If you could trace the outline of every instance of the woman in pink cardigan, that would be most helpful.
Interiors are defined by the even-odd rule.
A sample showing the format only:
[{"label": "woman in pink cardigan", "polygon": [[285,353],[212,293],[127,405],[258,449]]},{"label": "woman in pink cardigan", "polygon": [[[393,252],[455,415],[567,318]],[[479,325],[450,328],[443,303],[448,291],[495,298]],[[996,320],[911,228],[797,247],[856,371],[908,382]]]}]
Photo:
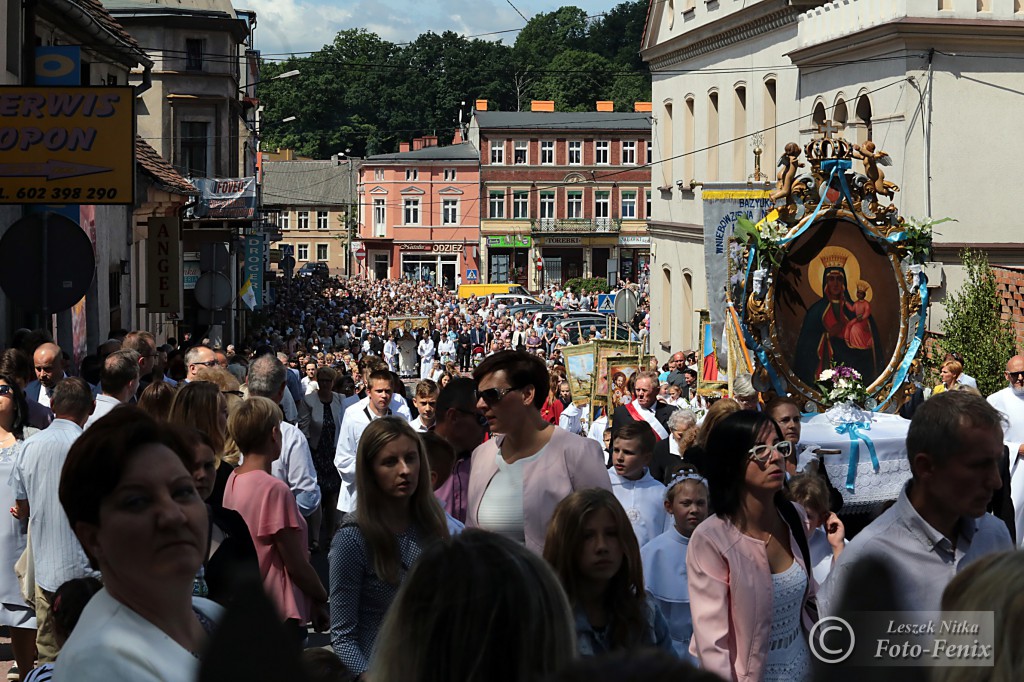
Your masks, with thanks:
[{"label": "woman in pink cardigan", "polygon": [[594,487],[610,490],[610,480],[604,464],[604,453],[596,442],[571,433],[544,420],[540,411],[549,393],[549,374],[543,361],[527,352],[503,351],[486,358],[474,372],[478,398],[477,408],[486,418],[493,438],[476,448],[473,454],[469,485],[466,525],[496,532],[517,541],[538,554],[542,553],[547,526],[559,502],[574,491]]},{"label": "woman in pink cardigan", "polygon": [[741,682],[800,682],[810,679],[810,656],[803,628],[814,624],[807,605],[817,587],[805,563],[802,547],[807,545],[803,511],[783,497],[785,459],[793,445],[783,439],[776,424],[762,413],[742,411],[729,416],[712,430],[707,442],[710,503],[716,514],[697,526],[690,540],[686,561],[694,632],[689,651],[699,659],[701,667],[726,679]]}]

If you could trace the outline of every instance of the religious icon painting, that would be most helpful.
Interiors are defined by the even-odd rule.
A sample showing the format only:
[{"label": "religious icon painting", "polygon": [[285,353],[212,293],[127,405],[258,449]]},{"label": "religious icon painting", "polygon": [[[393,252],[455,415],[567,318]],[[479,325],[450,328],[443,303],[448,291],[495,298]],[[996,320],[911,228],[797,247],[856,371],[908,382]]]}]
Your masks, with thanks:
[{"label": "religious icon painting", "polygon": [[614,357],[608,361],[608,405],[609,413],[613,413],[616,408],[626,404],[631,401],[632,397],[630,390],[630,380],[640,369],[640,361],[639,356],[630,356]]},{"label": "religious icon painting", "polygon": [[900,267],[878,241],[871,239],[853,222],[841,219],[828,219],[792,242],[781,264],[774,288],[775,346],[794,376],[810,388],[823,370],[840,365],[850,366],[861,374],[865,386],[870,386],[882,375],[897,351],[904,327],[901,316]]},{"label": "religious icon painting", "polygon": [[573,402],[577,404],[582,404],[590,401],[593,390],[593,382],[595,374],[595,346],[591,343],[564,347],[563,351],[568,381]]},{"label": "religious icon painting", "polygon": [[608,394],[608,361],[612,359],[629,354],[630,343],[624,341],[606,340],[598,340],[593,343],[596,350],[595,364],[596,374],[593,390],[594,398],[605,398]]}]

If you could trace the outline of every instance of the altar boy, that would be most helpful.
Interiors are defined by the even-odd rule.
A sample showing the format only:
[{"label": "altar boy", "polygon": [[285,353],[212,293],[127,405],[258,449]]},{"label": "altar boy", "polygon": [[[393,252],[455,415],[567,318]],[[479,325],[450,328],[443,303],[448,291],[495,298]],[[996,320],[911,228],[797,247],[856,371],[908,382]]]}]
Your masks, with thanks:
[{"label": "altar boy", "polygon": [[664,508],[665,486],[651,476],[648,467],[651,461],[656,440],[653,431],[647,423],[642,421],[633,421],[622,426],[612,434],[612,467],[609,472],[613,492],[625,510],[641,547],[666,529],[666,516]]}]

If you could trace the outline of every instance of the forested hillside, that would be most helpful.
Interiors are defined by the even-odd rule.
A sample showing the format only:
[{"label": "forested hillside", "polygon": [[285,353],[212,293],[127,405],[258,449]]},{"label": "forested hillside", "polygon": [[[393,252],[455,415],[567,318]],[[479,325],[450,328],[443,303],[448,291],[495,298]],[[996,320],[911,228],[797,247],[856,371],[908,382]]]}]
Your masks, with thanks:
[{"label": "forested hillside", "polygon": [[[632,110],[633,102],[650,100],[650,77],[638,54],[647,7],[646,0],[621,3],[603,15],[588,17],[582,9],[569,6],[531,18],[511,44],[480,38],[465,38],[452,32],[423,34],[409,44],[394,44],[360,28],[339,32],[332,43],[311,55],[264,63],[258,95],[264,107],[261,132],[264,150],[286,146],[307,157],[326,158],[339,151],[358,156],[397,151],[398,142],[425,134],[436,134],[446,144],[456,129],[460,109],[467,115],[475,99],[489,99],[491,110],[528,110],[531,99],[553,99],[558,111],[592,110],[596,100],[615,100],[616,110]],[[267,79],[296,68],[302,75],[276,81]]]}]

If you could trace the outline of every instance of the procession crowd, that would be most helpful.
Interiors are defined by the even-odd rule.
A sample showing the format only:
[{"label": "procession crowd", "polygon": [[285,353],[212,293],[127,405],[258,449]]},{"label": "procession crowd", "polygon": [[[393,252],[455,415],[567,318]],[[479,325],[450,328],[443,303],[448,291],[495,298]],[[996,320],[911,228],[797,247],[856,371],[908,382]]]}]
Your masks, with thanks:
[{"label": "procession crowd", "polygon": [[[43,332],[20,330],[0,358],[0,476],[11,519],[0,527],[0,622],[10,632],[18,673],[25,680],[147,680],[246,679],[415,681],[420,680],[812,680],[831,674],[815,660],[808,637],[819,617],[843,614],[869,600],[872,610],[993,611],[997,641],[990,668],[934,668],[935,680],[1015,680],[1021,678],[1019,597],[1024,586],[1019,458],[1024,455],[1024,356],[1008,360],[1005,389],[986,400],[968,385],[962,357],[944,364],[943,386],[910,402],[906,446],[911,474],[898,497],[869,523],[849,516],[816,451],[801,440],[801,405],[786,396],[762,395],[742,376],[730,398],[698,396],[694,353],[678,352],[631,377],[623,404],[602,415],[571,399],[562,356],[570,337],[559,316],[596,307],[590,296],[548,287],[541,296],[556,312],[538,324],[535,310],[514,310],[500,299],[467,298],[412,281],[345,281],[316,276],[296,279],[255,322],[243,343],[221,347],[214,338],[157,341],[148,331],[117,332],[73,372],[66,353]],[[631,328],[642,345],[649,322],[645,282],[632,285],[641,302]],[[330,632],[331,649],[306,648],[310,628]],[[327,551],[330,575],[322,582],[310,559]],[[580,343],[603,332],[596,327],[578,331]],[[415,368],[401,358],[415,341]]]}]

